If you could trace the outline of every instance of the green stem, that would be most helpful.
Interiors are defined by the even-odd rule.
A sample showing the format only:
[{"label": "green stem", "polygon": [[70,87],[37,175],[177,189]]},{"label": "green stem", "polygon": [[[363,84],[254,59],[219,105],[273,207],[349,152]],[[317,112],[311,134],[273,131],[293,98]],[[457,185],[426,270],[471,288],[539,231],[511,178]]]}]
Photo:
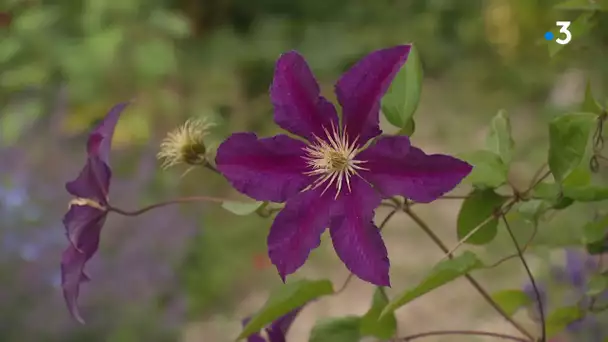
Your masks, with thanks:
[{"label": "green stem", "polygon": [[543,306],[542,297],[539,290],[534,277],[525,259],[522,248],[520,247],[514,234],[504,214],[501,217],[505,225],[507,231],[517,251],[517,254],[529,278],[534,291],[537,302],[538,305],[541,323],[541,337],[540,342],[546,342],[546,328],[545,315]]}]

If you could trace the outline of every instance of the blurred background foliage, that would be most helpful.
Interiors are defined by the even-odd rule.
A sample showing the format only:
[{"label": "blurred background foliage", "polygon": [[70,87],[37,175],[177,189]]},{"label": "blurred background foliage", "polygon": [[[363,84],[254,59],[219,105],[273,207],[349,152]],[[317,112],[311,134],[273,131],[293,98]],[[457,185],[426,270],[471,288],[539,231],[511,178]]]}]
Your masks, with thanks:
[{"label": "blurred background foliage", "polygon": [[[604,13],[594,18],[599,25],[587,36],[577,37],[552,60],[542,36],[558,20],[574,19],[579,13],[552,10],[553,0],[348,0],[120,0],[47,1],[41,0],[0,0],[0,50],[0,275],[3,289],[0,294],[0,341],[38,342],[175,341],[185,320],[198,320],[219,312],[230,312],[243,290],[277,281],[272,270],[261,277],[256,255],[263,255],[267,222],[261,219],[235,217],[196,206],[172,208],[137,219],[113,218],[105,231],[102,252],[91,264],[94,284],[85,286],[83,306],[90,325],[79,327],[69,320],[58,291],[58,260],[65,243],[60,219],[68,199],[61,184],[75,175],[82,162],[85,135],[110,106],[122,100],[138,99],[118,125],[115,141],[113,196],[120,206],[134,207],[167,197],[205,193],[233,195],[219,176],[193,173],[180,179],[181,171],[160,172],[154,159],[159,139],[190,116],[213,116],[220,124],[216,140],[236,130],[253,130],[263,135],[274,132],[267,92],[275,60],[281,52],[295,48],[305,55],[328,92],[337,75],[370,50],[406,42],[417,43],[426,75],[423,103],[434,103],[439,110],[426,120],[438,137],[449,133],[447,140],[461,140],[468,127],[450,125],[459,119],[442,117],[441,111],[459,114],[467,125],[474,121],[485,122],[500,106],[509,109],[525,107],[534,121],[555,110],[549,100],[555,84],[572,69],[592,78],[597,94],[602,94],[601,81],[607,77],[608,19]],[[520,144],[521,153],[533,159],[545,154]]]}]

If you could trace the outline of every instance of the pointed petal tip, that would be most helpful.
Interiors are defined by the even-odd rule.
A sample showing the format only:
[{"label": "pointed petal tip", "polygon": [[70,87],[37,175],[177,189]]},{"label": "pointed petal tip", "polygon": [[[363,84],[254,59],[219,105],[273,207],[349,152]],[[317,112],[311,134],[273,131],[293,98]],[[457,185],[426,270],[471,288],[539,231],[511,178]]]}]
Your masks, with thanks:
[{"label": "pointed petal tip", "polygon": [[411,45],[398,45],[373,51],[362,58],[347,70],[339,79],[333,87],[338,101],[342,107],[342,119],[349,137],[359,137],[361,145],[382,133],[379,123],[380,105],[381,100],[389,88],[395,77],[407,60],[411,49]]},{"label": "pointed petal tip", "polygon": [[273,78],[270,87],[270,96],[274,109],[274,120],[281,128],[310,141],[315,141],[315,136],[322,136],[325,129],[338,124],[338,117],[335,108],[321,93],[319,85],[310,67],[303,56],[294,50],[281,54],[276,63]]},{"label": "pointed petal tip", "polygon": [[73,289],[66,285],[67,284],[62,284],[63,289],[63,294],[70,316],[77,322],[82,325],[84,325],[85,321],[80,312],[77,301],[78,301],[78,294],[73,293]]},{"label": "pointed petal tip", "polygon": [[390,276],[387,269],[387,273],[383,273],[379,272],[368,275],[360,275],[354,274],[356,275],[362,280],[377,286],[388,287],[390,288],[391,286]]}]

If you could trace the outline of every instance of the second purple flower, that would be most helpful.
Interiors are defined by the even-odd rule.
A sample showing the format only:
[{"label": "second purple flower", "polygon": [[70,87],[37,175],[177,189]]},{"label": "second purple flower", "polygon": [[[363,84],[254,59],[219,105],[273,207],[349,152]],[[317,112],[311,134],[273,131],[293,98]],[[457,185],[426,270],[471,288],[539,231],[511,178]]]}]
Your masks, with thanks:
[{"label": "second purple flower", "polygon": [[270,93],[274,111],[274,121],[282,128],[302,138],[297,140],[283,134],[268,138],[259,138],[253,133],[235,133],[218,148],[216,162],[219,170],[237,190],[259,201],[286,202],[284,209],[277,215],[271,227],[267,242],[269,256],[283,280],[305,263],[311,250],[319,246],[321,234],[329,227],[333,245],[338,255],[350,271],[363,280],[382,286],[390,286],[387,251],[378,229],[373,222],[374,212],[384,197],[403,196],[417,202],[430,202],[453,189],[473,168],[468,163],[447,155],[428,155],[411,144],[407,136],[380,136],[379,118],[380,102],[396,74],[406,61],[410,50],[409,44],[371,52],[339,78],[335,86],[337,99],[342,108],[341,121],[334,106],[320,94],[320,88],[304,58],[296,52],[289,52],[282,55],[277,62]]}]

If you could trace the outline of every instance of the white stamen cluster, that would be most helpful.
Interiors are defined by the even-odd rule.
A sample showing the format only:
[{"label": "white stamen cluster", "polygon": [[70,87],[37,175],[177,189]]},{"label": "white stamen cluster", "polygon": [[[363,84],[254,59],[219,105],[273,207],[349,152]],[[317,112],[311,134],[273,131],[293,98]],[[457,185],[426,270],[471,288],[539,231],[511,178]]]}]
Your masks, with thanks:
[{"label": "white stamen cluster", "polygon": [[332,133],[324,128],[326,139],[315,136],[316,141],[310,145],[305,150],[306,154],[305,159],[311,170],[305,174],[318,177],[312,185],[312,189],[316,188],[326,183],[323,193],[333,184],[337,187],[336,198],[341,191],[343,182],[346,182],[349,193],[351,190],[350,179],[360,171],[366,169],[360,166],[364,161],[354,159],[360,150],[356,147],[358,138],[350,142],[345,130],[341,131],[332,124]]}]

